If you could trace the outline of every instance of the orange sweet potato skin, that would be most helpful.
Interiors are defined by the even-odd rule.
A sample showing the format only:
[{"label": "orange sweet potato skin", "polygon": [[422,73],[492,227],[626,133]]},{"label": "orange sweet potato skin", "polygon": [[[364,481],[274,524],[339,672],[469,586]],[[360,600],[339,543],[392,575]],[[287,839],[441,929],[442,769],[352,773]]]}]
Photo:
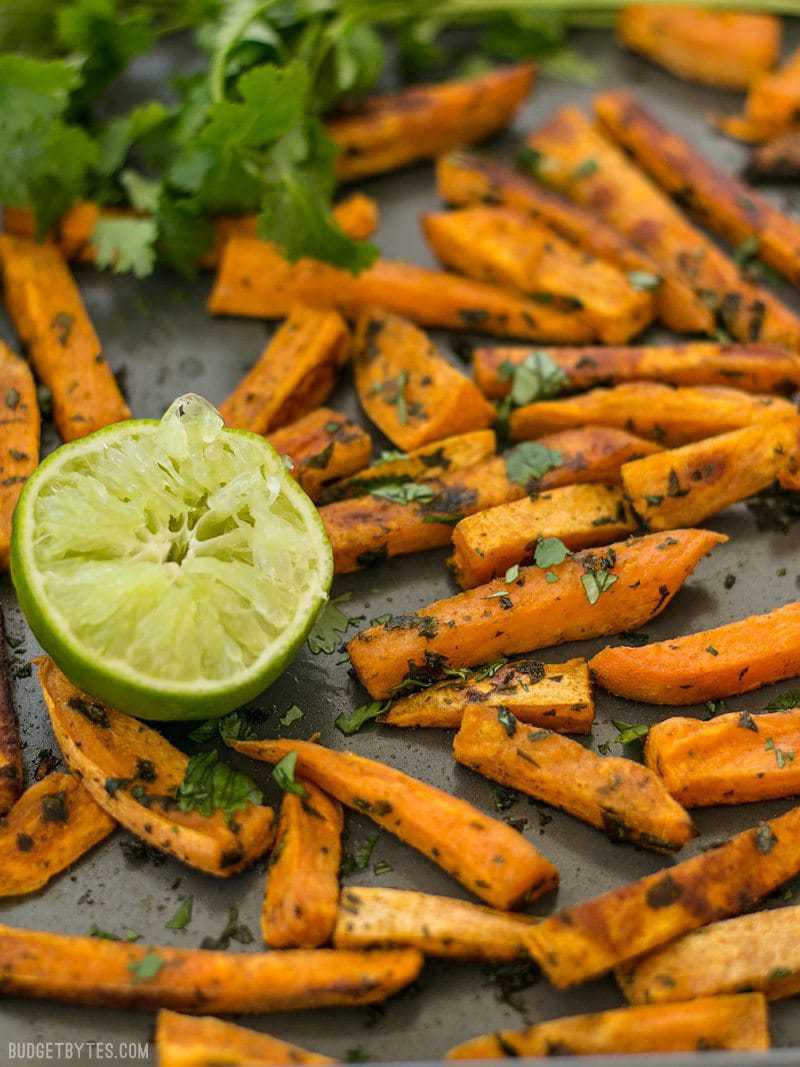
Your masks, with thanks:
[{"label": "orange sweet potato skin", "polygon": [[546,1021],[523,1031],[505,1031],[472,1039],[449,1051],[446,1058],[464,1060],[530,1056],[536,1057],[625,1053],[695,1051],[703,1049],[761,1050],[770,1048],[767,1009],[763,996],[757,992],[732,996],[707,998],[673,1005],[644,1006]]},{"label": "orange sweet potato skin", "polygon": [[576,396],[547,401],[539,401],[517,409],[511,416],[510,429],[512,440],[525,440],[588,423],[624,429],[639,436],[653,439],[666,446],[676,446],[718,435],[756,423],[764,423],[774,419],[796,416],[797,410],[791,402],[780,397],[755,395],[720,386],[674,387],[648,382],[630,382],[607,389],[598,388]]},{"label": "orange sweet potato skin", "polygon": [[659,642],[640,648],[621,646],[606,648],[592,658],[590,666],[595,679],[608,691],[624,697],[656,704],[688,705],[750,691],[779,680],[800,674],[800,602],[794,602],[765,614],[752,616],[721,627]]},{"label": "orange sweet potato skin", "polygon": [[[423,957],[412,949],[369,953],[328,950],[301,950],[259,953],[235,953],[162,947],[153,948],[95,938],[71,936],[0,926],[0,967],[5,995],[147,1011],[165,1007],[185,1012],[260,1013],[328,1006],[354,1006],[382,1001],[415,979],[421,968]],[[156,975],[137,982],[135,968],[148,953],[155,953],[163,963]]]},{"label": "orange sweet potato skin", "polygon": [[369,417],[399,448],[409,451],[445,437],[489,427],[495,419],[495,410],[472,382],[445,360],[424,332],[406,319],[370,308],[360,317],[355,335],[354,356],[355,383],[360,402]]},{"label": "orange sweet potato skin", "polygon": [[338,313],[297,305],[291,309],[288,317],[271,339],[256,363],[233,392],[218,408],[228,427],[262,433],[287,425],[320,405],[327,397],[335,383],[338,372],[348,356],[349,335],[346,325]]},{"label": "orange sweet potato skin", "polygon": [[0,817],[6,814],[21,795],[23,784],[23,766],[21,742],[18,723],[11,690],[5,627],[2,611],[0,611]]},{"label": "orange sweet potato skin", "polygon": [[619,488],[600,484],[577,484],[538,494],[534,499],[528,497],[492,508],[461,520],[453,531],[454,553],[449,562],[462,589],[471,588],[503,575],[515,564],[529,565],[533,562],[536,545],[539,538],[556,537],[572,550],[607,544],[634,533],[639,526]]},{"label": "orange sweet potato skin", "polygon": [[[797,351],[800,347],[800,319],[765,290],[745,282],[735,264],[700,231],[688,223],[676,207],[618,149],[597,132],[586,117],[575,108],[563,108],[529,140],[530,147],[540,154],[537,174],[545,181],[598,212],[608,224],[616,226],[640,249],[657,262],[662,277],[677,278],[691,288],[694,298],[692,307],[699,321],[705,314],[704,332],[713,333],[719,325],[739,341],[759,341],[783,345]],[[589,159],[595,166],[585,166]]]},{"label": "orange sweet potato skin", "polygon": [[349,318],[356,318],[366,307],[379,306],[388,312],[404,316],[420,325],[481,332],[496,336],[579,344],[592,339],[588,325],[574,315],[447,272],[433,270],[402,262],[381,260],[356,276],[321,262],[305,259],[290,265],[272,245],[252,238],[234,237],[226,244],[208,306],[211,313],[269,318],[283,318],[297,302],[319,307],[338,309]]},{"label": "orange sweet potato skin", "polygon": [[[632,381],[649,381],[680,386],[716,385],[733,387],[747,392],[791,394],[800,386],[800,356],[779,346],[709,342],[687,342],[654,346],[618,346],[546,349],[546,354],[567,376],[562,392],[578,392],[595,387]],[[488,398],[501,398],[509,394],[511,386],[511,369],[543,349],[495,346],[476,348],[473,354],[473,370],[476,383]]]},{"label": "orange sweet potato skin", "polygon": [[0,342],[0,457],[0,571],[8,568],[12,518],[15,506],[26,480],[38,465],[40,446],[40,420],[35,384],[28,364]]},{"label": "orange sweet potato skin", "polygon": [[19,335],[27,346],[38,376],[52,392],[54,418],[63,440],[69,441],[83,436],[112,423],[129,418],[131,413],[120,392],[111,369],[103,358],[100,343],[86,311],[76,284],[56,246],[0,233],[0,267],[4,276],[6,305]]},{"label": "orange sweet potato skin", "polygon": [[159,1067],[210,1067],[215,1063],[223,1063],[228,1067],[256,1067],[261,1064],[279,1065],[302,1064],[332,1064],[336,1061],[326,1056],[310,1052],[267,1035],[210,1016],[189,1018],[178,1013],[162,1010],[158,1015],[155,1036]]},{"label": "orange sweet potato skin", "polygon": [[594,99],[595,113],[603,126],[663,188],[673,194],[680,193],[701,223],[718,233],[736,247],[748,239],[757,239],[758,256],[796,284],[800,281],[800,223],[783,212],[741,182],[713,166],[684,140],[665,128],[627,92],[604,93]]},{"label": "orange sweet potato skin", "polygon": [[0,845],[4,859],[0,873],[0,898],[30,893],[40,889],[111,833],[117,824],[94,801],[76,778],[68,774],[54,773],[31,785],[16,803],[0,826]]},{"label": "orange sweet potato skin", "polygon": [[705,84],[731,89],[746,89],[760,75],[768,71],[779,57],[781,26],[776,16],[741,12],[721,12],[677,6],[632,4],[620,10],[617,22],[617,31],[620,41],[634,51],[640,52],[680,77]]},{"label": "orange sweet potato skin", "polygon": [[412,87],[397,93],[369,96],[357,112],[328,120],[326,129],[340,150],[334,166],[339,180],[351,180],[396,169],[421,159],[434,157],[456,146],[478,142],[507,124],[531,89],[536,69],[532,64],[520,64],[495,70],[477,77],[430,85]]},{"label": "orange sweet potato skin", "polygon": [[622,469],[623,484],[627,497],[647,528],[654,530],[668,530],[677,526],[696,525],[729,505],[758,493],[783,475],[797,477],[800,454],[800,421],[795,417],[749,427],[673,449],[625,465]]},{"label": "orange sweet potato skin", "polygon": [[319,500],[330,482],[360,470],[367,464],[372,448],[372,441],[368,433],[345,416],[328,408],[321,407],[269,435],[267,439],[280,454],[288,456],[294,464],[292,474],[313,501]]},{"label": "orange sweet potato skin", "polygon": [[275,846],[271,858],[270,869],[262,911],[262,933],[266,944],[274,948],[313,948],[325,944],[330,938],[335,923],[339,896],[338,874],[341,857],[341,839],[343,820],[341,806],[310,782],[304,782],[305,798],[287,792],[283,797]]},{"label": "orange sweet potato skin", "polygon": [[630,1003],[662,1003],[737,992],[742,989],[754,990],[772,1000],[795,995],[800,991],[800,957],[796,935],[800,908],[793,906],[749,914],[715,923],[690,933],[617,971],[617,978],[624,994]]},{"label": "orange sweet potato skin", "polygon": [[794,755],[800,750],[800,708],[784,712],[752,715],[746,712],[719,715],[707,722],[677,716],[651,726],[645,746],[645,763],[660,777],[672,796],[686,807],[732,804],[789,797],[800,794],[800,767]]},{"label": "orange sweet potato skin", "polygon": [[695,928],[747,909],[800,871],[800,808],[794,808],[785,814],[735,836],[722,845],[598,897],[551,915],[528,932],[529,948],[553,984],[562,989],[596,977]]},{"label": "orange sweet potato skin", "polygon": [[486,816],[470,804],[384,764],[349,753],[333,751],[313,743],[300,741],[228,741],[230,746],[252,758],[275,764],[291,751],[297,754],[296,771],[345,805],[363,813],[408,844],[422,852],[491,906],[507,910],[524,897],[531,900],[558,885],[558,871],[524,838],[508,825]]},{"label": "orange sweet potato skin", "polygon": [[600,756],[573,740],[547,730],[527,728],[506,711],[481,705],[466,708],[453,744],[454,759],[488,778],[566,811],[605,832],[615,841],[629,841],[657,851],[674,851],[684,846],[693,834],[692,823],[686,811],[674,800],[656,775],[638,763],[624,758]]},{"label": "orange sweet potato skin", "polygon": [[[616,544],[602,552],[582,551],[551,570],[558,575],[558,582],[548,582],[543,568],[524,567],[513,584],[498,580],[429,605],[404,620],[404,626],[376,625],[362,631],[349,642],[348,653],[359,678],[374,699],[384,699],[409,677],[438,678],[445,667],[473,666],[505,656],[582,639],[638,628],[664,608],[703,556],[728,538],[703,530],[676,530],[667,541],[659,534]],[[609,570],[617,579],[591,604],[588,599],[583,576]]]}]

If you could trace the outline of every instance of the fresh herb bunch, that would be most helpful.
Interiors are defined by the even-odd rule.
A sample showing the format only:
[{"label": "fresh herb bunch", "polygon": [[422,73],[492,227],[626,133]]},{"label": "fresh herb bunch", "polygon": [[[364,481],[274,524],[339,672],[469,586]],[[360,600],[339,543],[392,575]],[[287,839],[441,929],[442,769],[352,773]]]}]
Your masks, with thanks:
[{"label": "fresh herb bunch", "polygon": [[[88,197],[102,204],[136,209],[140,217],[102,218],[93,235],[99,265],[148,275],[158,255],[182,272],[191,272],[212,241],[210,217],[220,213],[259,213],[259,234],[279,244],[289,259],[312,256],[355,272],[367,267],[377,254],[373,246],[349,238],[331,217],[334,149],[321,118],[337,107],[350,106],[375,86],[385,66],[387,43],[403,73],[417,75],[438,67],[474,69],[477,61],[543,56],[562,74],[585,79],[592,67],[564,47],[567,29],[574,21],[603,21],[620,0],[207,0],[19,0],[0,15],[0,204],[33,208],[41,234],[77,199]],[[172,77],[172,101],[150,100],[115,118],[104,117],[109,88],[135,58],[152,50],[161,36],[190,29],[207,62],[196,73]],[[747,0],[747,8],[782,10],[782,0]],[[724,0],[725,8],[739,7],[739,0]]]}]

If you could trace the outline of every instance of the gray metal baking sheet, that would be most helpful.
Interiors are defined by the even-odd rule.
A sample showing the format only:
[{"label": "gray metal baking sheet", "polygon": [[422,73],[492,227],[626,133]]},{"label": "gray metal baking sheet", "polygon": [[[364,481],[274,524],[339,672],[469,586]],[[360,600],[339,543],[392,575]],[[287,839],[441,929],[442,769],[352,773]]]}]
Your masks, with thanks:
[{"label": "gray metal baking sheet", "polygon": [[[187,282],[167,273],[141,282],[79,267],[78,280],[112,368],[121,375],[135,415],[157,417],[175,396],[190,389],[220,403],[256,358],[268,335],[268,325],[254,320],[211,319],[204,309],[210,278]],[[612,980],[594,982],[568,992],[557,992],[542,978],[503,1001],[495,973],[482,967],[430,961],[417,986],[384,1007],[281,1014],[243,1020],[278,1036],[339,1058],[360,1054],[376,1061],[436,1060],[451,1046],[477,1034],[574,1013],[623,1005]],[[165,857],[131,859],[128,833],[119,831],[40,894],[0,904],[0,923],[84,935],[92,924],[118,932],[123,926],[143,933],[143,943],[198,947],[204,935],[221,932],[232,904],[257,936],[266,863],[228,881],[217,881]],[[313,656],[305,647],[287,673],[254,704],[270,713],[268,730],[302,739],[319,730],[322,742],[381,760],[465,798],[487,812],[495,812],[495,790],[489,782],[453,763],[446,731],[400,731],[374,726],[346,739],[333,726],[335,716],[366,699],[340,654]],[[757,531],[752,513],[737,506],[709,524],[732,539],[701,564],[667,610],[645,629],[655,640],[770,610],[800,597],[800,525],[785,534]],[[587,898],[671,864],[672,860],[609,842],[601,833],[566,815],[522,799],[503,815],[527,821],[526,833],[561,870],[561,889],[531,909],[540,914]],[[117,1042],[146,1042],[152,1031],[151,1016],[17,999],[0,1000],[0,1062],[68,1062],[66,1049],[10,1047],[11,1042],[112,1042],[113,1063],[141,1063],[136,1051],[127,1056]],[[744,158],[740,147],[716,135],[704,119],[708,111],[735,110],[739,97],[690,85],[612,47],[609,35],[591,31],[577,43],[605,65],[604,86],[631,86],[648,106],[730,172]],[[455,591],[443,562],[447,553],[439,551],[388,562],[371,571],[337,579],[333,594],[351,593],[344,612],[365,621],[386,612],[407,612]],[[380,246],[387,255],[425,264],[433,262],[418,231],[417,214],[437,207],[431,166],[423,166],[361,184],[381,205]],[[16,606],[8,578],[1,579],[0,592],[16,673],[14,688],[29,774],[46,749],[57,754],[37,684],[25,666],[38,650]],[[419,854],[386,834],[379,835],[369,869],[346,880],[463,896],[460,886]],[[680,855],[680,859],[792,806],[786,801],[695,812],[699,835]],[[564,103],[588,103],[592,91],[542,77],[515,130],[521,134]],[[616,737],[609,721],[656,722],[672,713],[616,699],[600,691],[593,745]],[[775,1045],[800,1045],[800,1004],[792,1000],[770,1008]],[[727,701],[729,709],[761,710],[777,692],[794,688],[791,682]],[[704,1064],[797,1063],[796,1053],[767,1057],[708,1054]],[[164,928],[184,894],[194,895],[194,918],[183,932]],[[593,653],[604,644],[593,640],[541,653],[552,662]],[[348,814],[350,850],[374,835],[375,826],[363,818]],[[343,381],[330,404],[360,418],[351,383]],[[287,729],[277,721],[292,703],[303,708],[304,717]],[[253,764],[247,768],[274,800],[268,768]],[[162,79],[157,61],[133,73],[142,82]],[[101,1057],[86,1045],[81,1056],[73,1047],[70,1062],[92,1063]],[[771,902],[800,901],[800,881]],[[684,1064],[692,1058],[674,1056],[637,1061]],[[371,867],[377,860],[391,865],[391,871],[377,876]],[[0,333],[15,342],[7,321],[0,321]],[[791,190],[777,193],[777,203],[791,202]],[[441,335],[444,350],[453,353],[450,336]],[[56,442],[51,425],[45,431],[48,447]],[[799,310],[796,295],[782,293]],[[257,950],[258,943],[233,949]]]}]

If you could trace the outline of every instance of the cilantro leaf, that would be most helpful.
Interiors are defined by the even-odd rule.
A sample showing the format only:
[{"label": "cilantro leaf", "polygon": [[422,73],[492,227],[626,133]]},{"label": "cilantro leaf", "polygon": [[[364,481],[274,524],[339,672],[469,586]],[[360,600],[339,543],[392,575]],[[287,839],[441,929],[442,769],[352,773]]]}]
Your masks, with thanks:
[{"label": "cilantro leaf", "polygon": [[165,960],[154,951],[150,950],[143,956],[136,960],[132,960],[128,966],[128,970],[132,977],[133,984],[137,984],[146,981],[156,976],[165,965]]},{"label": "cilantro leaf", "polygon": [[632,270],[627,273],[628,280],[633,289],[640,291],[652,291],[658,289],[661,284],[661,278],[657,275],[647,271],[639,270]]},{"label": "cilantro leaf", "polygon": [[548,537],[538,539],[535,549],[534,556],[535,564],[541,568],[548,568],[560,564],[571,555],[570,551],[558,537]]},{"label": "cilantro leaf", "polygon": [[601,568],[596,571],[589,571],[582,575],[581,580],[587,598],[590,604],[594,605],[597,601],[602,593],[609,589],[618,579],[618,576],[605,569]]},{"label": "cilantro leaf", "polygon": [[287,727],[298,721],[304,717],[304,712],[296,705],[291,705],[279,720],[282,725]]},{"label": "cilantro leaf", "polygon": [[515,365],[507,361],[500,366],[502,376],[511,378],[510,398],[513,406],[523,406],[538,400],[549,399],[558,396],[569,382],[569,377],[546,351],[536,351],[528,355],[523,362]]},{"label": "cilantro leaf", "polygon": [[796,690],[792,690],[782,694],[774,698],[766,706],[766,711],[782,711],[791,710],[800,707],[800,691]]},{"label": "cilantro leaf", "polygon": [[131,147],[142,138],[165,123],[170,113],[164,105],[155,100],[131,110],[126,116],[114,120],[107,125],[99,136],[99,147],[98,170],[105,175],[111,175],[123,164]]},{"label": "cilantro leaf", "polygon": [[97,267],[101,269],[111,267],[115,273],[132,272],[137,278],[143,278],[152,272],[156,259],[155,245],[157,234],[157,223],[151,218],[122,218],[100,217],[95,225],[92,235],[92,242],[96,251],[95,262]]},{"label": "cilantro leaf", "polygon": [[182,781],[176,795],[180,809],[186,811],[196,810],[207,817],[219,809],[229,816],[251,804],[261,804],[264,795],[249,777],[220,762],[217,749],[206,752],[197,754],[190,758]]},{"label": "cilantro leaf", "polygon": [[630,744],[641,740],[647,736],[650,727],[645,724],[631,724],[620,721],[612,721],[612,724],[618,733],[617,741],[622,744]]},{"label": "cilantro leaf", "polygon": [[294,776],[297,757],[297,751],[292,751],[282,758],[273,768],[272,777],[281,789],[285,792],[294,794],[302,798],[306,796],[306,790],[302,783],[295,780]]},{"label": "cilantro leaf", "polygon": [[188,926],[192,918],[193,904],[194,899],[192,895],[188,895],[182,899],[174,915],[165,924],[165,928],[175,930],[183,930]]},{"label": "cilantro leaf", "polygon": [[334,725],[344,734],[348,736],[356,733],[368,722],[375,719],[389,708],[390,702],[374,701],[355,708],[349,713],[342,712],[336,719]]},{"label": "cilantro leaf", "polygon": [[537,442],[529,441],[518,445],[507,453],[505,457],[506,472],[509,480],[524,487],[530,492],[545,474],[561,465],[563,458],[561,453]]},{"label": "cilantro leaf", "polygon": [[327,602],[320,611],[309,633],[307,640],[310,651],[315,655],[321,652],[328,654],[333,653],[338,646],[342,635],[346,632],[351,623],[350,619],[336,606],[350,599],[350,594],[344,594]]},{"label": "cilantro leaf", "polygon": [[370,494],[396,503],[407,504],[415,502],[428,503],[434,498],[435,492],[431,486],[410,482],[395,484],[389,484],[372,489]]},{"label": "cilantro leaf", "polygon": [[239,922],[239,910],[237,906],[230,906],[226,924],[218,938],[204,937],[200,947],[207,950],[222,951],[227,950],[232,940],[242,944],[251,944],[254,940],[254,936],[250,928],[245,924]]}]

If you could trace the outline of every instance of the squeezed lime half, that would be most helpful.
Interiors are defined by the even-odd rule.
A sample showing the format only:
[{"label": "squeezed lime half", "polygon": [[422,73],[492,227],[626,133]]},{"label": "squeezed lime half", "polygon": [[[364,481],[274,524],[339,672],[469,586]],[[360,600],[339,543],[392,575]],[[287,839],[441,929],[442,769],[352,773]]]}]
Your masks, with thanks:
[{"label": "squeezed lime half", "polygon": [[27,483],[15,510],[10,567],[22,610],[41,645],[76,684],[119,709],[144,718],[167,720],[202,718],[224,714],[260,693],[291,661],[327,597],[333,573],[332,550],[315,506],[291,477],[277,452],[259,435],[225,428],[214,406],[192,393],[176,400],[161,420],[133,420],[116,424],[62,447],[45,460]]}]

